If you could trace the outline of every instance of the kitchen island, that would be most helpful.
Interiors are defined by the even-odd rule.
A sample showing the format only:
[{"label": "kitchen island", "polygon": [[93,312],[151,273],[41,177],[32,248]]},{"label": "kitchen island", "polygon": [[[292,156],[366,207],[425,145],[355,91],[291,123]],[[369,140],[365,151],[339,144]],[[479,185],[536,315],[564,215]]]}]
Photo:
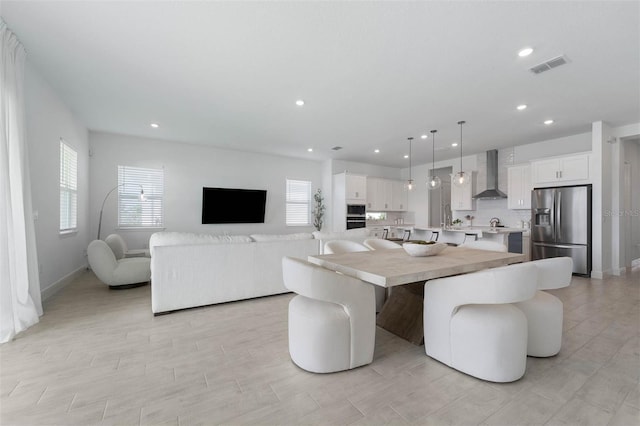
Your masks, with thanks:
[{"label": "kitchen island", "polygon": [[457,245],[462,244],[465,240],[474,239],[473,234],[478,240],[482,239],[501,243],[507,247],[509,252],[516,253],[523,253],[523,231],[528,234],[529,230],[522,228],[501,227],[479,226],[474,226],[470,227],[446,228],[413,227],[412,239],[422,239],[426,240],[430,239],[431,232],[438,232],[439,236],[438,241]]}]

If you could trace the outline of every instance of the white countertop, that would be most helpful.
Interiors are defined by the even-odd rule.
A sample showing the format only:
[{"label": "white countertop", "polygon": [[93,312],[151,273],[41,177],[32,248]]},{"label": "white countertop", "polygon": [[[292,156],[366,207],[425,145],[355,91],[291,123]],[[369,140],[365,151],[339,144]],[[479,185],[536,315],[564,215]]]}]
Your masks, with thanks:
[{"label": "white countertop", "polygon": [[476,233],[503,234],[518,233],[529,234],[529,229],[525,228],[502,227],[478,226],[473,226],[471,227],[449,228],[414,228],[417,230],[422,230],[444,232],[453,232]]}]

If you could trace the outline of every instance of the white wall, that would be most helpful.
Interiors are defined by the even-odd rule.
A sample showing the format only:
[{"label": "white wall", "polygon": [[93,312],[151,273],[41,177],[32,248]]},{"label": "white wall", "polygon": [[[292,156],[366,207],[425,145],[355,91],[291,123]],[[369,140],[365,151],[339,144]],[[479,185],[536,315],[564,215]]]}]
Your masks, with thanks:
[{"label": "white wall", "polygon": [[523,163],[540,158],[557,156],[581,152],[587,152],[592,150],[591,132],[587,132],[566,137],[548,140],[530,144],[517,146],[513,147],[514,153],[514,164]]},{"label": "white wall", "polygon": [[[78,271],[86,268],[86,258],[84,254],[89,241],[88,207],[89,187],[88,132],[86,128],[65,105],[33,66],[28,61],[25,71],[26,136],[29,150],[30,174],[32,189],[33,209],[39,213],[35,226],[40,271],[41,290],[45,299]],[[59,141],[61,137],[78,152],[78,232],[66,235],[59,235]]]},{"label": "white wall", "polygon": [[[95,132],[91,132],[89,137],[91,149],[91,201],[90,205],[91,229],[94,239],[97,230],[100,207],[106,194],[117,185],[117,165],[164,169],[165,196],[164,225],[167,231],[201,232],[214,234],[289,233],[314,231],[313,226],[303,227],[286,227],[285,222],[285,182],[287,178],[312,181],[313,191],[322,186],[322,162],[214,148],[206,146]],[[201,212],[202,190],[204,186],[267,190],[267,204],[264,224],[201,225]],[[147,247],[152,230],[117,230],[117,190],[106,201],[102,226],[102,237],[115,232],[121,234],[131,248]]]}]

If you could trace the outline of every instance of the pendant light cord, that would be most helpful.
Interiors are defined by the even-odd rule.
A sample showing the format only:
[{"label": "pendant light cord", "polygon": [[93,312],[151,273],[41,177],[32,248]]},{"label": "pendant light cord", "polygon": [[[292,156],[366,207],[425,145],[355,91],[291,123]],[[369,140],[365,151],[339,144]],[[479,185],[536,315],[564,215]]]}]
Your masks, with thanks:
[{"label": "pendant light cord", "polygon": [[432,175],[436,176],[435,175],[435,132],[436,134],[437,130],[431,130],[432,136]]},{"label": "pendant light cord", "polygon": [[412,177],[411,171],[412,161],[412,141],[413,137],[410,137],[408,138],[410,146],[409,161],[409,183],[411,183]]},{"label": "pendant light cord", "polygon": [[460,173],[464,172],[463,171],[462,164],[462,127],[464,123],[465,125],[465,121],[459,121],[458,123],[460,126]]}]

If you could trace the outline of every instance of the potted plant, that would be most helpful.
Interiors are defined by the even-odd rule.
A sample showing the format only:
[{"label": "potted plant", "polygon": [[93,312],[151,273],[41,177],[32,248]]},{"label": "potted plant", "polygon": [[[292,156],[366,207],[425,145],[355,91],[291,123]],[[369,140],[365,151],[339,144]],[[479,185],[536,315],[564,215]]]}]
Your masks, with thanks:
[{"label": "potted plant", "polygon": [[323,224],[323,219],[325,211],[325,207],[323,203],[324,199],[321,189],[318,189],[314,195],[315,206],[312,212],[314,220],[313,224],[317,231],[321,231]]},{"label": "potted plant", "polygon": [[456,219],[452,221],[452,227],[455,228],[459,228],[462,224],[462,220],[460,219]]}]

